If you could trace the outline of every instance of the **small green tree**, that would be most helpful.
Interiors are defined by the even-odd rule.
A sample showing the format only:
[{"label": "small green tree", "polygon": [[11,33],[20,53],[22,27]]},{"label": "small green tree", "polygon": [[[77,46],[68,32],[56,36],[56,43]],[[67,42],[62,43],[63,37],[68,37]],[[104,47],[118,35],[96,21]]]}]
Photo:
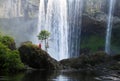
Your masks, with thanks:
[{"label": "small green tree", "polygon": [[45,50],[47,51],[48,46],[49,48],[48,43],[48,39],[50,35],[50,31],[49,33],[47,30],[43,30],[39,33],[38,38],[38,39],[45,42]]}]

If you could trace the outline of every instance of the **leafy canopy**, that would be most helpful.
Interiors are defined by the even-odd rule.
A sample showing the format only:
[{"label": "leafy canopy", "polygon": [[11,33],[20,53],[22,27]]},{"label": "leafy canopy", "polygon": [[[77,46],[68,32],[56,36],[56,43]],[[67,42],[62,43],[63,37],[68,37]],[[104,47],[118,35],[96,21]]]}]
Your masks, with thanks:
[{"label": "leafy canopy", "polygon": [[1,36],[0,38],[0,42],[7,46],[8,46],[15,41],[14,40],[12,37],[8,36]]},{"label": "leafy canopy", "polygon": [[43,30],[39,33],[38,38],[40,40],[45,40],[49,38],[50,34],[47,30]]}]

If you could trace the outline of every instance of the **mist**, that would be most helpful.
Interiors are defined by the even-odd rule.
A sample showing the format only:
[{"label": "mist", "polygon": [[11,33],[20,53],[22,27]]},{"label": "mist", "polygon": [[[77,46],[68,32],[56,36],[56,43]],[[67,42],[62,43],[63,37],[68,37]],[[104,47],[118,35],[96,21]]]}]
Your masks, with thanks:
[{"label": "mist", "polygon": [[2,33],[13,37],[14,38],[18,48],[18,45],[19,47],[21,43],[27,41],[33,41],[35,36],[36,37],[38,37],[34,35],[36,34],[34,34],[37,28],[36,29],[38,20],[37,16],[38,14],[37,10],[38,12],[38,6],[34,4],[30,4],[32,3],[25,1],[27,0],[0,0],[0,12],[3,12],[1,13],[0,14],[0,32],[2,32]]}]

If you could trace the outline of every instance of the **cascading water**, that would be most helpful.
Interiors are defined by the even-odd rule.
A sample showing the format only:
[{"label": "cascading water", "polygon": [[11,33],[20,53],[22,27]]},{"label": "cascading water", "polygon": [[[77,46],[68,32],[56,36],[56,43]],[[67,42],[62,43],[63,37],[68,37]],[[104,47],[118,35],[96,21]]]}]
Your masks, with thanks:
[{"label": "cascading water", "polygon": [[40,0],[39,15],[38,31],[38,34],[41,30],[45,30],[44,29],[49,31],[51,34],[49,41],[49,47],[48,51],[51,55],[53,57],[57,59],[58,60],[59,60],[70,57],[68,55],[68,27],[69,29],[67,18],[67,0]]},{"label": "cascading water", "polygon": [[[49,47],[48,51],[51,55],[53,57],[59,60],[71,57],[75,57],[79,55],[80,53],[80,42],[81,26],[82,12],[83,0],[40,0],[39,13],[39,15],[38,30],[37,34],[42,30],[48,30],[51,34],[49,41]],[[42,45],[44,45],[43,43]]]},{"label": "cascading water", "polygon": [[81,26],[82,18],[83,0],[69,0],[69,27],[70,25],[69,32],[69,41],[70,39],[69,44],[69,49],[70,57],[78,57],[80,54],[80,39],[81,35],[80,37],[81,33]]},{"label": "cascading water", "polygon": [[114,8],[116,0],[110,0],[110,4],[109,7],[110,5],[109,9],[108,20],[107,25],[107,29],[106,38],[105,51],[106,53],[110,54],[110,49],[111,45],[110,47],[111,43],[111,40],[112,28],[113,16]]}]

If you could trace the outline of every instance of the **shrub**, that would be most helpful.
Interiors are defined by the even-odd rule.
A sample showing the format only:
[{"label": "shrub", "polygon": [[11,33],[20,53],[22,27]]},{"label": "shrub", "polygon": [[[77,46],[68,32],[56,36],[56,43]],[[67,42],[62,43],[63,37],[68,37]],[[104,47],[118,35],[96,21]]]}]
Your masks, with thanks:
[{"label": "shrub", "polygon": [[15,43],[13,38],[9,36],[0,36],[0,42],[8,47],[9,49],[14,50],[16,49]]},{"label": "shrub", "polygon": [[1,43],[0,44],[0,71],[13,72],[15,72],[23,69],[24,67],[24,66],[20,59],[19,52],[15,50],[13,51],[8,48],[8,47]]}]

